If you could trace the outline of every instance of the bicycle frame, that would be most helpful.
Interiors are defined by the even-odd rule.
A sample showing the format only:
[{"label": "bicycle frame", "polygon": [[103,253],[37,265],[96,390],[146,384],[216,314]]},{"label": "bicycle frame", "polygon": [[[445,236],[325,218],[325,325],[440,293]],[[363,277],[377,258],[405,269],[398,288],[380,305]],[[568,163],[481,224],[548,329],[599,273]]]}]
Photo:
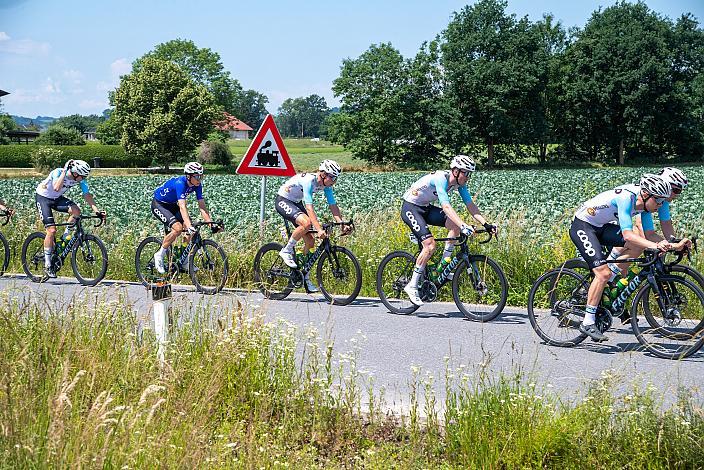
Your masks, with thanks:
[{"label": "bicycle frame", "polygon": [[[61,251],[55,251],[55,256],[57,256],[59,260],[59,266],[63,266],[65,260],[69,255],[76,244],[82,241],[85,234],[81,221],[85,219],[91,219],[96,218],[101,219],[99,223],[94,225],[96,228],[100,226],[104,223],[104,219],[102,217],[93,215],[89,216],[80,215],[73,223],[64,223],[56,224],[55,227],[63,226],[76,227],[76,233],[61,247]],[[57,245],[61,242],[60,241],[56,241]]]},{"label": "bicycle frame", "polygon": [[[327,252],[330,257],[337,263],[337,259],[335,258],[331,249],[331,245],[330,238],[328,237],[323,239],[316,249],[308,258],[302,267],[297,269],[304,275],[308,274],[324,252]],[[323,224],[324,230],[330,235],[332,232],[332,228],[336,226],[349,225],[354,226],[353,221],[337,223],[337,222]],[[290,222],[284,218],[286,232],[289,238],[290,238],[292,232],[290,226]],[[316,233],[316,231],[310,228],[307,233]]]},{"label": "bicycle frame", "polygon": [[[192,225],[196,230],[196,231],[182,251],[177,261],[178,265],[184,266],[188,259],[188,257],[192,251],[196,251],[201,248],[203,239],[200,233],[200,229],[205,225],[214,226],[218,226],[222,229],[225,227],[221,220],[217,221],[205,222],[198,222]],[[164,228],[165,235],[169,233],[170,229],[165,223]],[[169,248],[174,249],[173,245]]]}]

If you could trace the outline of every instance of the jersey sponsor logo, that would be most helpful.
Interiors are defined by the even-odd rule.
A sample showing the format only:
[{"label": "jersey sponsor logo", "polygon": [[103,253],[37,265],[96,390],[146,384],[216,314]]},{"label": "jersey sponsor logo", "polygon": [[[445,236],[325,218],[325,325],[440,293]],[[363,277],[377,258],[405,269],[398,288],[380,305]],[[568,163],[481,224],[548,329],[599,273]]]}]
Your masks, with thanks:
[{"label": "jersey sponsor logo", "polygon": [[417,197],[419,195],[419,191],[416,189],[414,189],[411,191],[412,195]]},{"label": "jersey sponsor logo", "polygon": [[405,215],[411,223],[412,227],[415,231],[419,231],[421,227],[420,226],[416,219],[411,211],[406,211]]},{"label": "jersey sponsor logo", "polygon": [[586,209],[587,213],[592,217],[596,215],[596,209],[594,207],[590,207]]},{"label": "jersey sponsor logo", "polygon": [[163,214],[158,208],[154,208],[153,211],[156,216],[164,223],[168,222],[167,221],[166,217]]},{"label": "jersey sponsor logo", "polygon": [[579,238],[583,245],[586,254],[590,256],[595,256],[596,252],[593,247],[593,246],[584,230],[579,230],[576,232]]},{"label": "jersey sponsor logo", "polygon": [[278,205],[287,215],[291,215],[291,214],[293,211],[293,209],[287,204],[283,201],[279,201]]},{"label": "jersey sponsor logo", "polygon": [[160,193],[161,196],[166,196],[170,191],[170,189],[169,188],[165,188],[161,190]]}]

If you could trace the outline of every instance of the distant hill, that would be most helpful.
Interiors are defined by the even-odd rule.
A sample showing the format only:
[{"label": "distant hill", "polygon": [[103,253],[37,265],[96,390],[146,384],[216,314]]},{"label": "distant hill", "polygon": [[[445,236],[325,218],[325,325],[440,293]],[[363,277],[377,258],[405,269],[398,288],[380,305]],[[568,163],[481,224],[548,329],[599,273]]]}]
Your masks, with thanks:
[{"label": "distant hill", "polygon": [[36,125],[42,130],[47,128],[51,123],[57,119],[57,118],[45,116],[38,116],[35,118],[27,118],[27,117],[11,115],[12,119],[20,126],[27,126],[32,122]]}]

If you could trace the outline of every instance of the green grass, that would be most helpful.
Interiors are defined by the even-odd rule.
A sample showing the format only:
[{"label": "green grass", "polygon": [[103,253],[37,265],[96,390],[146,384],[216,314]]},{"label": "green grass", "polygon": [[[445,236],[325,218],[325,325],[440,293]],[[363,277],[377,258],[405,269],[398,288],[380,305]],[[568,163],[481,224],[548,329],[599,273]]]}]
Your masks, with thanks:
[{"label": "green grass", "polygon": [[584,400],[562,401],[522,375],[487,377],[486,372],[447,368],[444,379],[447,400],[437,404],[433,378],[417,369],[409,386],[410,407],[405,415],[389,415],[380,391],[356,365],[358,350],[334,354],[332,340],[321,338],[315,329],[300,331],[285,323],[264,324],[261,316],[245,317],[240,309],[216,312],[230,322],[214,331],[203,318],[195,318],[173,335],[166,352],[167,365],[161,368],[155,357],[155,341],[149,331],[139,337],[132,307],[121,299],[101,299],[88,305],[75,298],[64,312],[46,309],[44,301],[18,304],[3,292],[0,309],[0,468],[510,468],[699,468],[704,459],[704,410],[684,390],[668,410],[650,387],[614,392],[622,383],[607,375],[582,393]]}]

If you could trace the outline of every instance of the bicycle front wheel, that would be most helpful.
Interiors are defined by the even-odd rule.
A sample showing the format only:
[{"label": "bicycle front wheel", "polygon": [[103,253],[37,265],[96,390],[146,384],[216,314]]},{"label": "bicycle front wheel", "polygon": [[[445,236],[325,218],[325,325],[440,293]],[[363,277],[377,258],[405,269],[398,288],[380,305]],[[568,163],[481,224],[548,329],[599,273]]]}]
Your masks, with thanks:
[{"label": "bicycle front wheel", "polygon": [[104,279],[107,271],[108,261],[108,256],[106,248],[102,241],[97,236],[90,235],[83,235],[82,240],[78,244],[74,246],[71,255],[71,263],[74,274],[78,281],[83,285],[90,286],[94,286]]},{"label": "bicycle front wheel", "polygon": [[574,271],[564,268],[560,268],[548,272],[539,277],[529,292],[527,311],[530,323],[536,333],[549,345],[564,347],[572,347],[582,342],[588,336],[578,331],[579,326],[583,319],[586,306],[589,283],[584,277]]},{"label": "bicycle front wheel", "polygon": [[672,275],[656,277],[656,288],[646,282],[636,295],[631,308],[631,321],[634,333],[641,344],[650,352],[659,357],[669,359],[679,359],[688,357],[700,349],[704,343],[704,331],[699,327],[704,320],[704,292],[691,280]]},{"label": "bicycle front wheel", "polygon": [[362,276],[360,264],[352,252],[346,248],[338,246],[331,246],[329,252],[325,252],[318,261],[316,273],[318,285],[322,293],[328,302],[337,305],[347,305],[355,300],[361,290],[362,280]]},{"label": "bicycle front wheel", "polygon": [[0,263],[1,261],[0,270],[0,276],[4,274],[9,266],[10,256],[10,247],[8,242],[5,236],[0,232]]},{"label": "bicycle front wheel", "polygon": [[376,286],[377,292],[382,303],[388,308],[390,312],[397,314],[410,314],[416,311],[419,307],[412,303],[403,290],[412,277],[415,264],[415,257],[409,253],[404,251],[396,251],[387,255],[381,262],[377,270],[376,281]]},{"label": "bicycle front wheel", "polygon": [[228,266],[227,257],[223,249],[215,241],[208,239],[204,239],[198,249],[189,254],[189,273],[193,283],[198,291],[207,294],[214,294],[220,292],[223,288],[227,279],[228,273]]},{"label": "bicycle front wheel", "polygon": [[[686,279],[694,283],[704,292],[704,279],[700,273],[691,267],[684,265],[677,264],[668,267],[668,272],[678,277]],[[661,317],[658,314],[651,311],[651,306],[657,305],[657,301],[653,299],[644,299],[642,303],[644,317],[653,323],[649,323],[652,328],[659,328],[657,327],[667,328],[668,324],[657,324],[656,320]],[[692,334],[704,330],[704,317],[698,323],[691,319],[687,319],[687,324],[678,324],[678,327],[692,326]],[[678,286],[675,284],[664,283],[662,288],[670,292],[668,297],[676,302],[678,301]]]},{"label": "bicycle front wheel", "polygon": [[277,300],[281,300],[287,297],[293,289],[291,281],[291,276],[292,270],[284,262],[279,255],[282,245],[272,242],[261,247],[255,256],[254,265],[254,282],[258,288],[266,298]]},{"label": "bicycle front wheel", "polygon": [[44,244],[45,234],[40,232],[34,232],[27,237],[22,246],[21,258],[23,270],[32,281],[37,282],[42,282],[46,279],[46,275],[44,271],[45,264],[44,259]]},{"label": "bicycle front wheel", "polygon": [[505,276],[499,265],[492,259],[483,255],[470,255],[468,261],[464,260],[458,265],[453,274],[452,292],[455,303],[463,315],[468,318],[477,321],[484,322],[493,320],[502,312],[507,302],[508,288]]}]

